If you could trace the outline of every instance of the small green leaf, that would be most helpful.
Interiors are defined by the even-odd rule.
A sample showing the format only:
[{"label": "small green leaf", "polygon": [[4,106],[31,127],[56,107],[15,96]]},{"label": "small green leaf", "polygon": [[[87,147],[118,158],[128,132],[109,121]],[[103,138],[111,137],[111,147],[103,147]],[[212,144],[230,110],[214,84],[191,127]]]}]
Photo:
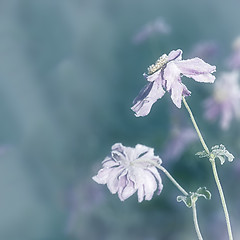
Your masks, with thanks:
[{"label": "small green leaf", "polygon": [[208,191],[206,187],[202,187],[198,188],[196,192],[188,192],[190,193],[186,196],[177,196],[177,202],[184,202],[185,205],[189,208],[191,208],[193,204],[193,203],[197,201],[199,197],[203,197],[208,200],[212,199],[211,198],[211,194],[210,191]]},{"label": "small green leaf", "polygon": [[183,201],[188,208],[191,208],[192,206],[192,199],[190,195],[186,196],[177,196],[177,201],[179,202]]},{"label": "small green leaf", "polygon": [[195,155],[199,156],[199,158],[202,158],[210,156],[209,155],[205,150],[200,152],[197,152]]},{"label": "small green leaf", "polygon": [[234,158],[234,156],[226,149],[224,145],[220,144],[221,145],[217,145],[211,148],[212,149],[211,153],[215,156],[214,157],[219,159],[222,165],[224,163],[226,159],[230,162],[232,162]]},{"label": "small green leaf", "polygon": [[208,191],[206,187],[200,187],[196,192],[196,193],[198,196],[199,197],[203,197],[208,200],[212,199],[211,198],[211,194],[210,191]]}]

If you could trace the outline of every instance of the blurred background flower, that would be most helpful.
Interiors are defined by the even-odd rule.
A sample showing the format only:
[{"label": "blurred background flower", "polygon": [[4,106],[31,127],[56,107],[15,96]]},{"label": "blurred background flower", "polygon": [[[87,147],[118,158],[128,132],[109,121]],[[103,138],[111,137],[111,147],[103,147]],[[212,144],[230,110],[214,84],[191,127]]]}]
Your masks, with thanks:
[{"label": "blurred background flower", "polygon": [[[137,119],[131,109],[132,100],[144,83],[143,73],[150,64],[163,54],[179,48],[183,50],[185,60],[197,42],[213,39],[222,47],[218,57],[209,63],[217,66],[217,73],[225,70],[226,59],[231,55],[231,43],[239,34],[239,2],[235,0],[223,1],[192,1],[188,0],[174,1],[152,0],[146,1],[72,0],[0,0],[0,113],[1,117],[0,132],[1,147],[0,162],[0,239],[9,240],[114,240],[196,239],[191,213],[183,204],[175,202],[179,191],[162,175],[164,187],[160,197],[154,196],[151,201],[138,204],[135,195],[123,202],[109,192],[106,188],[95,183],[91,178],[97,171],[113,143],[120,142],[127,146],[134,146],[138,143],[155,148],[155,153],[161,152],[172,132],[171,99],[165,96],[147,117]],[[199,201],[198,207],[200,224],[205,238],[212,239],[214,229],[220,228],[213,219],[217,218],[221,223],[224,218],[207,159],[199,159],[193,154],[202,150],[200,143],[196,141],[189,145],[174,164],[169,165],[172,175],[188,190],[193,191],[200,186],[206,186],[212,193],[213,197],[212,201]],[[232,121],[229,129],[223,133],[216,124],[209,124],[203,117],[202,101],[211,95],[214,85],[207,84],[203,85],[184,79],[191,90],[192,95],[188,102],[194,112],[199,125],[210,146],[222,143],[239,159],[240,151],[240,130],[238,121]],[[239,171],[233,171],[237,166],[237,160],[231,164],[227,163],[219,170],[233,222],[233,231],[237,240],[240,212],[239,201],[240,193],[235,187],[239,180]],[[154,34],[140,44],[133,44],[132,38],[144,26],[155,21],[160,16],[171,29],[171,34]],[[183,108],[179,110],[184,118],[183,123],[191,124],[186,111]],[[186,126],[179,125],[180,130]]]}]

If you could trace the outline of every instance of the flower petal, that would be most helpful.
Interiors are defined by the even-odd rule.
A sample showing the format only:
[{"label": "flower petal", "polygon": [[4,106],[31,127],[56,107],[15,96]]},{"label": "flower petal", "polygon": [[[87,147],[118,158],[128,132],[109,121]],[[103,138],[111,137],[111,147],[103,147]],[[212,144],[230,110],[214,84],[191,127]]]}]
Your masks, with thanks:
[{"label": "flower petal", "polygon": [[119,164],[119,163],[115,161],[111,158],[110,157],[106,157],[102,163],[104,168],[108,168],[116,166],[120,165]]},{"label": "flower petal", "polygon": [[156,179],[154,177],[147,169],[146,171],[145,169],[143,178],[144,180],[143,184],[144,186],[145,196],[145,200],[151,200],[155,191],[156,191],[157,187]]},{"label": "flower petal", "polygon": [[176,66],[174,62],[169,62],[164,70],[163,77],[165,81],[166,79],[166,90],[169,91],[170,91],[170,90],[174,84],[180,80],[180,71],[177,66]]},{"label": "flower petal", "polygon": [[183,60],[174,62],[179,69],[180,72],[187,77],[192,78],[196,81],[201,82],[206,82],[213,83],[216,77],[211,74],[212,73],[216,71],[216,66],[213,66],[203,61],[202,59],[198,58],[192,58],[194,59]]},{"label": "flower petal", "polygon": [[135,193],[137,189],[136,190],[134,182],[129,179],[126,178],[126,176],[124,176],[121,178],[125,177],[126,179],[125,178],[126,183],[125,187],[124,187],[121,189],[119,189],[118,194],[119,197],[121,201],[123,201],[130,197],[131,196]]},{"label": "flower petal", "polygon": [[151,82],[144,87],[140,92],[138,96],[134,99],[133,103],[134,105],[131,109],[135,112],[135,116],[139,117],[140,116],[144,116],[148,115],[150,111],[152,106],[157,100],[163,96],[165,92],[162,87],[161,78],[160,76],[156,81],[152,82]]},{"label": "flower petal", "polygon": [[111,171],[112,171],[112,168],[102,168],[104,169],[100,169],[97,175],[91,178],[95,181],[100,184],[106,184],[107,182],[107,180]]},{"label": "flower petal", "polygon": [[182,58],[182,50],[178,49],[179,50],[174,50],[169,53],[168,56],[168,61],[179,60],[183,59]]},{"label": "flower petal", "polygon": [[223,130],[227,130],[229,127],[231,121],[233,117],[233,112],[230,104],[228,103],[226,103],[222,105],[222,109],[220,110],[222,110],[221,123],[220,121],[221,127]]},{"label": "flower petal", "polygon": [[153,175],[157,180],[158,182],[158,189],[157,194],[159,195],[161,192],[163,188],[162,180],[158,171],[156,168],[157,167],[149,167],[148,169]]},{"label": "flower petal", "polygon": [[172,85],[171,92],[171,98],[174,104],[179,108],[181,108],[181,103],[183,94],[184,86],[183,84],[178,81],[177,81]]},{"label": "flower petal", "polygon": [[123,172],[125,169],[121,166],[119,167],[113,168],[109,175],[109,177],[107,179],[107,186],[112,194],[114,194],[118,191],[119,181],[119,177]]}]

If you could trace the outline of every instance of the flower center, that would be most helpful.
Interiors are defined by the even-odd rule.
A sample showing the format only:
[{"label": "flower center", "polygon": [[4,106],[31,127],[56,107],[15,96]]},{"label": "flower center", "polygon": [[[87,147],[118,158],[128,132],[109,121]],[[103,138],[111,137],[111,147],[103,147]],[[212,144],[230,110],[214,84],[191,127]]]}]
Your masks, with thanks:
[{"label": "flower center", "polygon": [[167,54],[163,54],[155,63],[148,67],[148,73],[149,75],[152,74],[160,69],[167,63],[168,59],[168,58]]}]

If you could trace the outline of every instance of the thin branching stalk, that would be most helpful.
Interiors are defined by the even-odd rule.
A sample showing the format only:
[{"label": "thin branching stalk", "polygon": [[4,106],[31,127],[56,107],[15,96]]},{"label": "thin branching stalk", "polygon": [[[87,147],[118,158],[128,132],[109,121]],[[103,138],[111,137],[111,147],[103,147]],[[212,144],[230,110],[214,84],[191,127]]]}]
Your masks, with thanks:
[{"label": "thin branching stalk", "polygon": [[217,184],[218,192],[219,190],[220,197],[222,204],[226,220],[228,231],[229,239],[232,240],[233,240],[233,238],[231,228],[230,220],[228,211],[222,187],[219,179],[217,170],[215,162],[215,159],[211,159],[210,161],[212,165],[213,172],[216,184]]},{"label": "thin branching stalk", "polygon": [[195,228],[198,238],[198,240],[203,240],[203,238],[200,231],[198,223],[197,214],[196,205],[196,201],[193,200],[192,206],[193,214],[193,219]]},{"label": "thin branching stalk", "polygon": [[[222,206],[224,211],[227,228],[228,232],[229,240],[233,240],[233,239],[230,220],[225,199],[223,192],[223,191],[218,175],[215,162],[215,159],[210,159],[211,164],[215,181],[217,185],[218,190],[220,195]],[[183,102],[189,114],[195,129],[198,135],[204,149],[208,154],[210,153],[208,148],[206,144],[198,127],[191,110],[184,97],[182,98]]]},{"label": "thin branching stalk", "polygon": [[[198,223],[197,217],[196,206],[196,200],[194,200],[193,203],[192,207],[193,213],[193,219],[196,232],[199,240],[203,240]],[[160,166],[156,166],[162,171],[163,171],[173,184],[186,196],[189,194],[180,186],[180,185],[163,166],[159,165]]]}]

